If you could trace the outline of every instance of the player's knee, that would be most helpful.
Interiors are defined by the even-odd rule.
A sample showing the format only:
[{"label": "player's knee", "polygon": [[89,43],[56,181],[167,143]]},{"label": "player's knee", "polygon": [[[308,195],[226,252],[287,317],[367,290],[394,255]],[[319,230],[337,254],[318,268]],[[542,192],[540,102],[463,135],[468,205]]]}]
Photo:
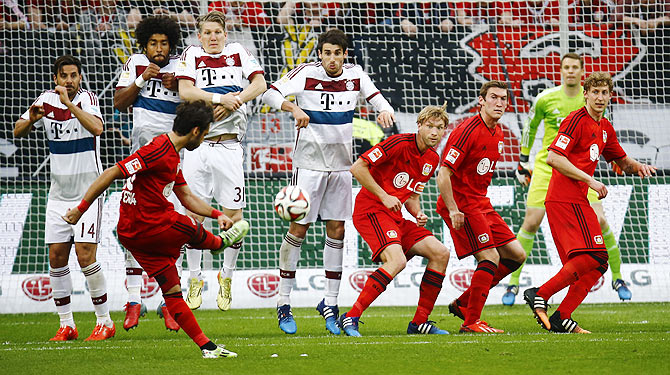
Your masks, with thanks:
[{"label": "player's knee", "polygon": [[303,225],[292,222],[290,225],[289,229],[289,233],[294,236],[300,238],[304,239],[306,237],[307,231],[309,227],[308,225]]},{"label": "player's knee", "polygon": [[171,266],[154,276],[154,278],[159,285],[163,294],[173,293],[177,291],[181,290],[180,281],[177,271],[175,266]]},{"label": "player's knee", "polygon": [[446,265],[448,264],[450,257],[449,249],[444,246],[440,246],[434,250],[432,256],[431,255],[432,260],[441,265],[447,266]]},{"label": "player's knee", "polygon": [[[180,292],[181,290],[181,286],[180,284],[176,284],[171,287],[168,288],[168,290],[166,290],[161,286],[162,291],[164,295],[166,294],[170,294]],[[167,286],[166,287],[167,289]]]},{"label": "player's knee", "polygon": [[93,251],[78,251],[77,253],[77,257],[79,265],[83,268],[88,266],[92,264],[96,261],[95,252]]},{"label": "player's knee", "polygon": [[539,221],[532,217],[527,216],[522,225],[522,229],[529,233],[536,233],[539,229],[539,225],[540,227],[541,220]]},{"label": "player's knee", "polygon": [[609,257],[607,252],[605,251],[597,251],[599,252],[595,252],[589,253],[589,257],[590,256],[598,262],[598,267],[597,265],[596,270],[602,274],[603,274],[607,271],[608,267],[608,259]]},{"label": "player's knee", "polygon": [[342,225],[334,225],[327,227],[327,235],[329,238],[336,239],[342,239],[344,238],[345,228],[342,222]]}]

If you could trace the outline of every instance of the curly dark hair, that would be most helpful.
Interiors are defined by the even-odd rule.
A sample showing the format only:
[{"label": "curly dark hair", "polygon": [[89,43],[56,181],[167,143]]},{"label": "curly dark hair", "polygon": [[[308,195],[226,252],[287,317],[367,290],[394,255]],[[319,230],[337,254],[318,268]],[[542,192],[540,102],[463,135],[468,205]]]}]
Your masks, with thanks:
[{"label": "curly dark hair", "polygon": [[178,45],[179,45],[181,38],[181,31],[178,22],[168,16],[151,16],[143,19],[137,26],[135,31],[135,35],[138,42],[143,51],[145,51],[150,37],[155,34],[163,34],[167,36],[170,46],[170,54],[175,54]]},{"label": "curly dark hair", "polygon": [[184,102],[178,105],[176,109],[176,116],[173,125],[172,130],[181,136],[184,136],[191,132],[193,128],[197,127],[202,131],[208,129],[213,120],[213,109],[211,105],[202,100],[199,100],[191,102]]}]

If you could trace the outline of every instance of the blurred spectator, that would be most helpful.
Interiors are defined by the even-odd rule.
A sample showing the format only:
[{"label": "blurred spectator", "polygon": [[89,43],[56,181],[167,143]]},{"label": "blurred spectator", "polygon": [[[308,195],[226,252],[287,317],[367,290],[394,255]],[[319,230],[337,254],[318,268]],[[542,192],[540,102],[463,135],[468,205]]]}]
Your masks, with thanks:
[{"label": "blurred spectator", "polygon": [[546,27],[558,27],[559,23],[559,0],[526,0],[528,1],[505,2],[503,10],[499,22],[504,25],[517,27],[525,25],[529,26],[532,25]]},{"label": "blurred spectator", "polygon": [[670,1],[664,0],[618,0],[615,13],[617,21],[627,27],[636,26],[643,35],[654,34],[661,26],[670,26]]},{"label": "blurred spectator", "polygon": [[217,10],[223,12],[226,16],[226,26],[228,30],[238,30],[244,27],[254,28],[256,29],[266,27],[272,25],[272,20],[265,10],[260,2],[228,1],[212,1],[209,5],[208,11],[212,11]]},{"label": "blurred spectator", "polygon": [[[575,4],[574,8],[576,8],[576,22],[583,24],[597,24],[605,22],[614,21],[615,19],[616,5],[616,0],[580,0],[579,4]],[[570,5],[571,9],[574,6]]]},{"label": "blurred spectator", "polygon": [[338,3],[302,2],[287,1],[281,9],[277,17],[277,22],[281,25],[288,25],[292,24],[299,25],[310,25],[314,27],[319,27],[325,24],[333,23],[327,18],[336,16],[338,8],[340,7]]},{"label": "blurred spectator", "polygon": [[180,24],[182,31],[194,30],[196,27],[197,18],[199,14],[198,7],[198,1],[188,0],[129,0],[127,21],[127,25],[130,30],[134,30],[137,25],[145,16],[152,15],[167,15],[172,17],[177,20]]},{"label": "blurred spectator", "polygon": [[480,24],[493,24],[497,23],[498,19],[505,8],[504,4],[499,4],[495,2],[483,1],[473,1],[469,2],[459,2],[455,4],[455,17],[458,25],[471,27]]},{"label": "blurred spectator", "polygon": [[417,38],[418,34],[427,32],[429,28],[436,28],[442,33],[448,33],[452,31],[454,27],[453,14],[449,3],[437,3],[424,2],[420,3],[412,3],[400,4],[400,27],[404,35],[413,38]]},{"label": "blurred spectator", "polygon": [[86,1],[81,1],[75,4],[75,0],[28,0],[26,3],[28,17],[34,30],[44,29],[57,30],[67,30],[72,26],[76,24],[78,20],[77,7],[85,6]]},{"label": "blurred spectator", "polygon": [[0,0],[0,30],[13,30],[30,29],[30,25],[28,17],[16,0]]}]

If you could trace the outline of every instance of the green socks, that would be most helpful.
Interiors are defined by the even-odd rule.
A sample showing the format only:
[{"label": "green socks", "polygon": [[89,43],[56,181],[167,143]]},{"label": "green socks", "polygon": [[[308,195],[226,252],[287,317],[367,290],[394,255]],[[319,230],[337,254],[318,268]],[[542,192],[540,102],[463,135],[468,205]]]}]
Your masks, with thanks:
[{"label": "green socks", "polygon": [[[529,255],[532,250],[535,237],[536,233],[527,232],[522,227],[517,234],[517,238],[521,244],[527,256]],[[523,267],[523,263],[517,270],[512,273],[510,278],[509,285],[519,285],[519,281],[520,275]]]},{"label": "green socks", "polygon": [[608,262],[612,275],[612,280],[623,279],[620,271],[621,261],[621,256],[620,251],[618,247],[617,242],[611,229],[608,227],[606,231],[603,231],[603,237],[605,245],[606,246],[609,258]]}]

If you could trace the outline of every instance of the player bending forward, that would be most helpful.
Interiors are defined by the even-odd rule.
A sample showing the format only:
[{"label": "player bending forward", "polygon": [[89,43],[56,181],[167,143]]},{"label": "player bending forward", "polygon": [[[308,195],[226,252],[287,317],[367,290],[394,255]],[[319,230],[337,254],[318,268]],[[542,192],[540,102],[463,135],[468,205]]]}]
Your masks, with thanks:
[{"label": "player bending forward", "polygon": [[[449,334],[437,327],[428,319],[442,286],[449,257],[449,251],[425,226],[428,219],[421,209],[420,194],[439,165],[440,157],[433,148],[443,137],[449,120],[443,108],[429,105],[420,112],[417,120],[418,133],[391,136],[361,156],[351,168],[351,172],[363,187],[357,196],[353,217],[355,227],[368,244],[373,252],[372,260],[376,262],[382,261],[383,265],[371,274],[352,309],[339,317],[338,324],[348,336],[359,336],[359,319],[362,313],[386,288],[393,278],[405,268],[407,260],[418,254],[429,260],[421,283],[417,310],[407,329],[407,334]],[[416,223],[403,218],[401,210],[403,204],[410,214],[416,218]]]},{"label": "player bending forward", "polygon": [[449,312],[464,320],[459,332],[488,333],[502,333],[502,330],[491,327],[484,321],[480,320],[482,310],[487,299],[489,290],[510,273],[517,269],[526,259],[525,252],[505,222],[493,208],[486,194],[503,148],[503,136],[502,129],[497,122],[503,115],[507,106],[508,94],[507,84],[499,81],[489,81],[481,87],[478,100],[481,107],[480,113],[466,120],[453,130],[448,139],[445,150],[445,156],[437,178],[440,194],[437,203],[437,211],[449,227],[458,259],[473,255],[477,261],[477,266],[472,277],[470,287],[457,299],[449,305]]},{"label": "player bending forward", "polygon": [[[117,232],[121,244],[130,251],[145,271],[159,283],[169,312],[183,330],[200,347],[204,358],[237,357],[236,353],[227,350],[221,345],[214,344],[201,330],[192,312],[182,297],[180,282],[175,263],[180,254],[181,247],[186,244],[218,253],[233,243],[241,240],[249,229],[247,221],[241,220],[233,225],[232,220],[194,195],[188,187],[181,172],[179,153],[181,149],[193,150],[203,142],[213,118],[212,108],[203,101],[179,104],[171,133],[154,137],[152,142],[103,172],[89,188],[79,206],[69,210],[63,218],[71,224],[75,225],[90,204],[117,179],[125,178],[126,182],[123,188]],[[183,205],[194,213],[216,219],[220,227],[228,230],[218,237],[206,231],[200,223],[175,211],[173,205],[166,198],[173,190]]]},{"label": "player bending forward", "polygon": [[[545,203],[547,218],[563,266],[557,274],[540,287],[527,289],[524,293],[524,297],[542,328],[556,332],[591,333],[581,327],[571,317],[572,312],[578,307],[598,280],[607,270],[608,254],[597,216],[587,197],[589,187],[597,192],[599,200],[607,196],[607,187],[593,177],[601,153],[608,162],[614,161],[625,173],[636,173],[642,178],[655,174],[656,167],[642,164],[627,156],[619,144],[613,126],[603,115],[611,97],[613,83],[609,74],[602,72],[594,72],[584,81],[584,96],[586,105],[580,109],[571,113],[561,124],[557,136],[548,149],[547,164],[553,168]],[[551,318],[547,316],[548,299],[569,285],[569,291]]]}]

